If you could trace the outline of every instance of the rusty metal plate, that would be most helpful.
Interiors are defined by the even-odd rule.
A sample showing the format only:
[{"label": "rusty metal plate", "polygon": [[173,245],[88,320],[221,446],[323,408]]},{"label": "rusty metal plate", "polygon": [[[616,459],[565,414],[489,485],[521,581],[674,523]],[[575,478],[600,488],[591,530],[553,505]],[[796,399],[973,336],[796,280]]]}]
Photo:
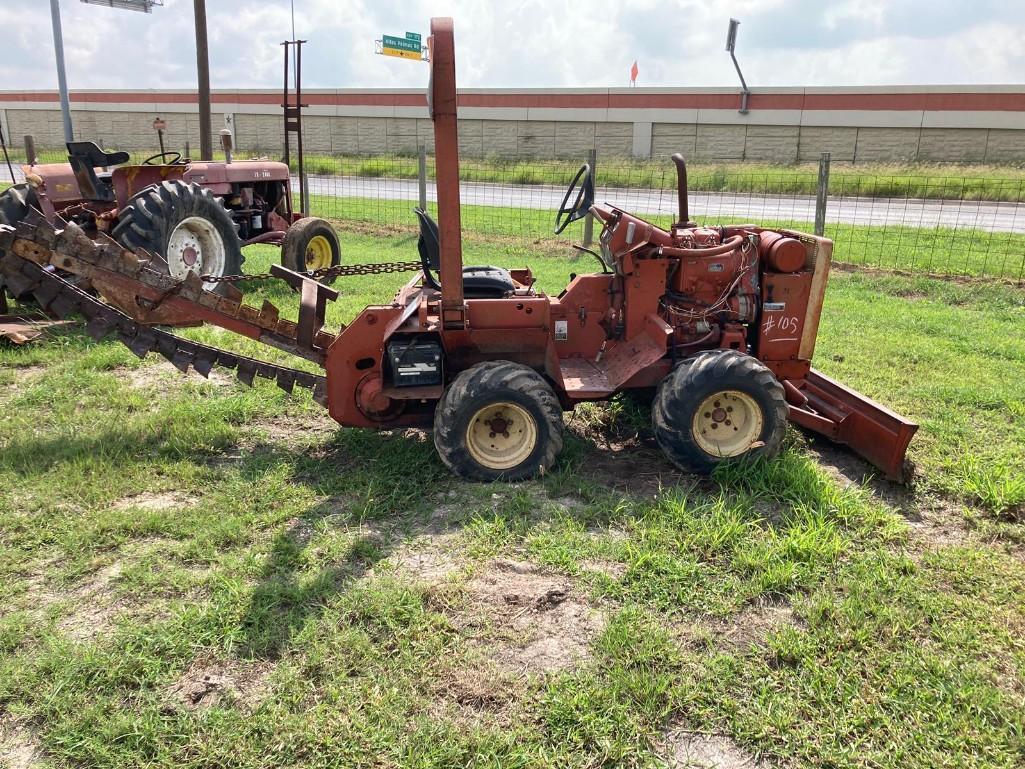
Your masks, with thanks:
[{"label": "rusty metal plate", "polygon": [[4,338],[16,345],[24,345],[40,337],[49,329],[59,326],[71,325],[74,321],[56,320],[50,319],[43,316],[23,315],[0,315],[0,337]]}]

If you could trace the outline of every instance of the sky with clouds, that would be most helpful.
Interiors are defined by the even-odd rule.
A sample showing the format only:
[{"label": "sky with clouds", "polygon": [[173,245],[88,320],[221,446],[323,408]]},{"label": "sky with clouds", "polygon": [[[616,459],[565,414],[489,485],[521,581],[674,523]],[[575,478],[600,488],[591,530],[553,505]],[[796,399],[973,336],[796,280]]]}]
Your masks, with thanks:
[{"label": "sky with clouds", "polygon": [[[304,58],[305,87],[425,87],[426,65],[374,55],[374,41],[383,34],[427,33],[432,14],[455,17],[459,85],[463,87],[520,87],[625,86],[633,60],[640,64],[639,86],[716,86],[736,84],[736,76],[723,44],[729,17],[741,19],[737,52],[750,86],[1023,83],[1025,78],[1025,0],[503,0],[294,0],[296,35],[309,41]],[[69,88],[194,88],[195,66],[192,0],[166,0],[149,15],[61,0]],[[281,77],[281,41],[291,37],[290,0],[207,0],[212,88],[278,87]],[[0,89],[56,88],[48,0],[0,0],[0,29],[5,30],[4,55],[0,60]]]}]

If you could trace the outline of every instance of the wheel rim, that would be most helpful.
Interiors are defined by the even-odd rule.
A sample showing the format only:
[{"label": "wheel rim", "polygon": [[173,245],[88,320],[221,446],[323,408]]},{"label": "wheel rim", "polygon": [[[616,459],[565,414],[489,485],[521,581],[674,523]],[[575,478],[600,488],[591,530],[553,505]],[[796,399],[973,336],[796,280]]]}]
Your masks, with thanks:
[{"label": "wheel rim", "polygon": [[724,457],[735,457],[752,449],[759,440],[763,429],[764,419],[761,407],[750,395],[736,390],[720,391],[702,400],[693,418],[692,429],[694,439],[700,449],[711,456]]},{"label": "wheel rim", "polygon": [[531,414],[521,406],[510,402],[498,402],[484,407],[477,411],[469,422],[466,433],[466,443],[472,458],[481,465],[492,470],[506,470],[518,466],[528,458],[534,450],[537,440],[537,425]]},{"label": "wheel rim", "polygon": [[[223,239],[212,222],[200,217],[189,217],[180,222],[173,230],[169,239],[166,257],[170,275],[182,281],[190,271],[199,275],[223,276],[226,259],[226,249]],[[206,283],[203,288],[211,291],[216,284]]]},{"label": "wheel rim", "polygon": [[317,235],[310,240],[307,246],[305,256],[305,264],[308,271],[326,268],[332,266],[333,258],[333,251],[330,241],[324,235]]}]

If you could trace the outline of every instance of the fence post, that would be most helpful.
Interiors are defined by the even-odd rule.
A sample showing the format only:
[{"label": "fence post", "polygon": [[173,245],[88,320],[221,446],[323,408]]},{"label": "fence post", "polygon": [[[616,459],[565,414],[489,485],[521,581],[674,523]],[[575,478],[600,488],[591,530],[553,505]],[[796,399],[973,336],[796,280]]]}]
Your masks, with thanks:
[{"label": "fence post", "polygon": [[301,212],[304,216],[312,216],[312,208],[309,190],[309,175],[304,169],[300,179],[300,183],[302,200],[305,205],[305,210]]},{"label": "fence post", "polygon": [[[583,246],[588,249],[593,243],[593,232],[594,218],[593,214],[589,212],[584,219]],[[596,178],[596,149],[593,148],[588,151],[588,163],[591,169],[592,181]]]},{"label": "fence post", "polygon": [[24,135],[24,143],[26,155],[26,163],[29,165],[36,165],[37,159],[34,142],[34,137],[31,135]]},{"label": "fence post", "polygon": [[426,146],[422,143],[418,149],[418,169],[419,207],[426,212],[427,209],[427,159]]},{"label": "fence post", "polygon": [[824,236],[826,211],[827,204],[831,153],[825,152],[820,155],[816,198],[814,232],[818,236]]}]

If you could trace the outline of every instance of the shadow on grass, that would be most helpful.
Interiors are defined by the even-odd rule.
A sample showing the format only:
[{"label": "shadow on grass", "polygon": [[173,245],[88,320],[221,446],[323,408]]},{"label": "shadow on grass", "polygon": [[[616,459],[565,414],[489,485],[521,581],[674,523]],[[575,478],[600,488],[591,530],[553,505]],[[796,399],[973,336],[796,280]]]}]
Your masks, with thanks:
[{"label": "shadow on grass", "polygon": [[[370,432],[343,428],[320,450],[297,458],[278,447],[261,443],[239,460],[237,470],[240,477],[255,483],[275,464],[286,461],[295,465],[290,481],[327,498],[290,520],[286,529],[276,534],[241,620],[246,654],[275,659],[287,650],[298,634],[379,563],[417,536],[457,533],[482,517],[499,520],[509,527],[568,516],[589,527],[607,527],[618,509],[613,505],[546,506],[520,484],[468,484],[453,477],[436,456],[427,434],[420,431]],[[573,437],[556,470],[539,482],[550,497],[581,492],[596,480],[592,469],[582,470],[587,455],[598,451],[593,443]],[[354,528],[355,537],[332,563],[321,570],[310,569],[318,544],[316,535],[326,527],[338,525]],[[453,494],[456,486],[464,487],[470,494]]]}]

